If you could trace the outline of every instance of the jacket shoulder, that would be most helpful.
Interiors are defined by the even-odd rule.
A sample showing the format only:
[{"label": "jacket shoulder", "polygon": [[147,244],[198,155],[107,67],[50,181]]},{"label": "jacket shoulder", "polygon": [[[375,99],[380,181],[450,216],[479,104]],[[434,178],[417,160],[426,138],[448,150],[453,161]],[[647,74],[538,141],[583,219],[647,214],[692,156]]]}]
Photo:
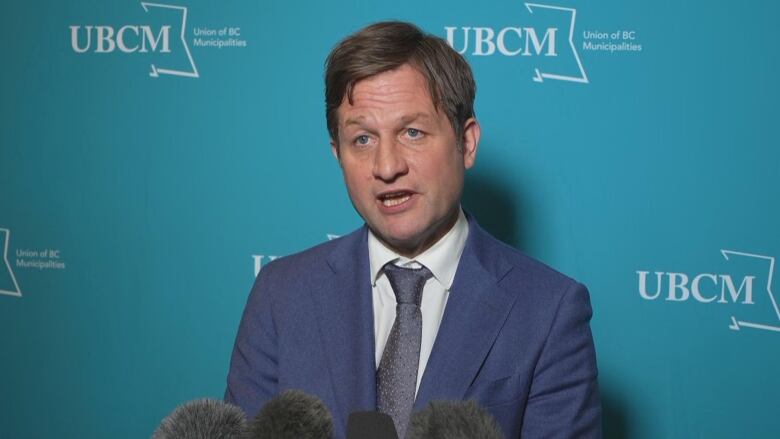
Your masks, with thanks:
[{"label": "jacket shoulder", "polygon": [[341,254],[355,255],[364,234],[364,228],[360,228],[348,234],[319,244],[299,252],[277,258],[265,265],[260,271],[255,282],[283,282],[289,284],[301,281],[315,279],[334,268],[331,263],[341,258]]},{"label": "jacket shoulder", "polygon": [[558,298],[572,288],[583,287],[579,282],[544,263],[501,241],[480,228],[474,228],[478,236],[478,251],[482,256],[480,260],[487,270],[495,274],[500,285],[506,289],[518,291],[517,293],[541,295],[549,299],[554,297]]}]

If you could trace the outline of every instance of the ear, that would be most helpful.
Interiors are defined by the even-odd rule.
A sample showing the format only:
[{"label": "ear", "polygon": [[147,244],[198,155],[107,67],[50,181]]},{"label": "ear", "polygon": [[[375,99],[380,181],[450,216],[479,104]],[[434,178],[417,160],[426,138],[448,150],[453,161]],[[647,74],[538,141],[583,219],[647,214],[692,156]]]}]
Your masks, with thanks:
[{"label": "ear", "polygon": [[330,139],[331,151],[333,155],[336,159],[340,163],[339,151],[338,146],[335,140],[334,139]]},{"label": "ear", "polygon": [[463,146],[464,165],[465,169],[469,169],[474,165],[476,158],[481,132],[480,126],[477,120],[472,117],[467,120],[464,125],[462,144]]}]

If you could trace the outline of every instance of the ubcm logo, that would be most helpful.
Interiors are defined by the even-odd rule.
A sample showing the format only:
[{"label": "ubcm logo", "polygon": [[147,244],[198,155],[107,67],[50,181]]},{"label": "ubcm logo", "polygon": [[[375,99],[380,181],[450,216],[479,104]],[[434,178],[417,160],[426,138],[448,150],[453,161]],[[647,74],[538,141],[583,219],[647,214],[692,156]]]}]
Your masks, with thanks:
[{"label": "ubcm logo", "polygon": [[[464,55],[481,56],[499,55],[509,57],[544,59],[544,67],[536,60],[532,80],[540,83],[547,79],[583,83],[589,83],[588,78],[574,43],[574,36],[577,10],[572,8],[533,3],[525,3],[525,8],[535,25],[523,25],[498,29],[490,27],[461,27],[449,26],[445,27],[447,41],[455,50]],[[565,43],[558,45],[565,39]]]},{"label": "ubcm logo", "polygon": [[0,264],[0,294],[22,297],[22,295],[17,282],[13,271],[8,259],[8,255],[10,238],[10,229],[0,228],[0,243],[2,243],[2,264]]},{"label": "ubcm logo", "polygon": [[[739,274],[731,273],[704,273],[692,274],[679,272],[647,271],[636,271],[638,278],[638,291],[641,298],[649,301],[660,300],[671,302],[683,302],[690,301],[706,304],[739,305],[739,312],[731,315],[729,328],[736,331],[748,328],[780,332],[780,308],[772,290],[775,257],[723,249],[720,255],[731,264],[736,263],[748,270]],[[748,319],[739,317],[747,314],[756,317]],[[766,284],[763,283],[764,274],[762,270],[766,270]]]},{"label": "ubcm logo", "polygon": [[[117,27],[106,25],[70,25],[71,48],[77,53],[83,54],[90,52],[101,54],[118,51],[124,53],[150,53],[171,54],[171,30],[174,25],[168,24],[154,28],[150,25],[141,25],[130,24]],[[146,13],[162,10],[172,10],[178,12],[181,20],[179,36],[183,50],[189,63],[188,67],[180,69],[161,67],[151,64],[150,77],[157,78],[161,75],[169,75],[196,78],[200,76],[186,41],[185,36],[187,17],[187,7],[155,3],[140,2],[141,6]]]}]

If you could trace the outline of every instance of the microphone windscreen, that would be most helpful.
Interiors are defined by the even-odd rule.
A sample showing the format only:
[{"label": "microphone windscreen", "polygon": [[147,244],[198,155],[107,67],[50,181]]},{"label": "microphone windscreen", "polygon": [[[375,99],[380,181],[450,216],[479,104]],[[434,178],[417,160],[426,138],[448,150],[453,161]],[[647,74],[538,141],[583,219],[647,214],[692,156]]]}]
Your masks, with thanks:
[{"label": "microphone windscreen", "polygon": [[249,424],[246,438],[253,439],[329,439],[333,436],[333,419],[325,404],[318,398],[297,390],[288,390],[275,397],[266,404]]},{"label": "microphone windscreen", "polygon": [[494,418],[473,401],[433,401],[424,409],[412,415],[407,434],[407,439],[503,439],[503,435]]},{"label": "microphone windscreen", "polygon": [[152,439],[241,439],[246,430],[246,421],[244,413],[240,408],[215,399],[199,399],[184,404],[175,409],[171,414],[164,419],[152,435]]},{"label": "microphone windscreen", "polygon": [[351,413],[348,418],[346,439],[398,439],[397,433],[392,419],[388,414],[370,411],[361,411]]}]

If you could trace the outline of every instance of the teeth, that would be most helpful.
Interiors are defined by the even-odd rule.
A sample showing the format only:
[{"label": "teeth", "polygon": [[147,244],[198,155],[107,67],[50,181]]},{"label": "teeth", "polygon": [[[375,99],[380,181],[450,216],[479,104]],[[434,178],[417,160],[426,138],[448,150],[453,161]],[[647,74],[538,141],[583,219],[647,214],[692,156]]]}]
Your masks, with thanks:
[{"label": "teeth", "polygon": [[382,200],[383,205],[390,207],[398,205],[403,203],[410,199],[410,195],[404,195],[400,197],[390,198],[386,198]]}]

